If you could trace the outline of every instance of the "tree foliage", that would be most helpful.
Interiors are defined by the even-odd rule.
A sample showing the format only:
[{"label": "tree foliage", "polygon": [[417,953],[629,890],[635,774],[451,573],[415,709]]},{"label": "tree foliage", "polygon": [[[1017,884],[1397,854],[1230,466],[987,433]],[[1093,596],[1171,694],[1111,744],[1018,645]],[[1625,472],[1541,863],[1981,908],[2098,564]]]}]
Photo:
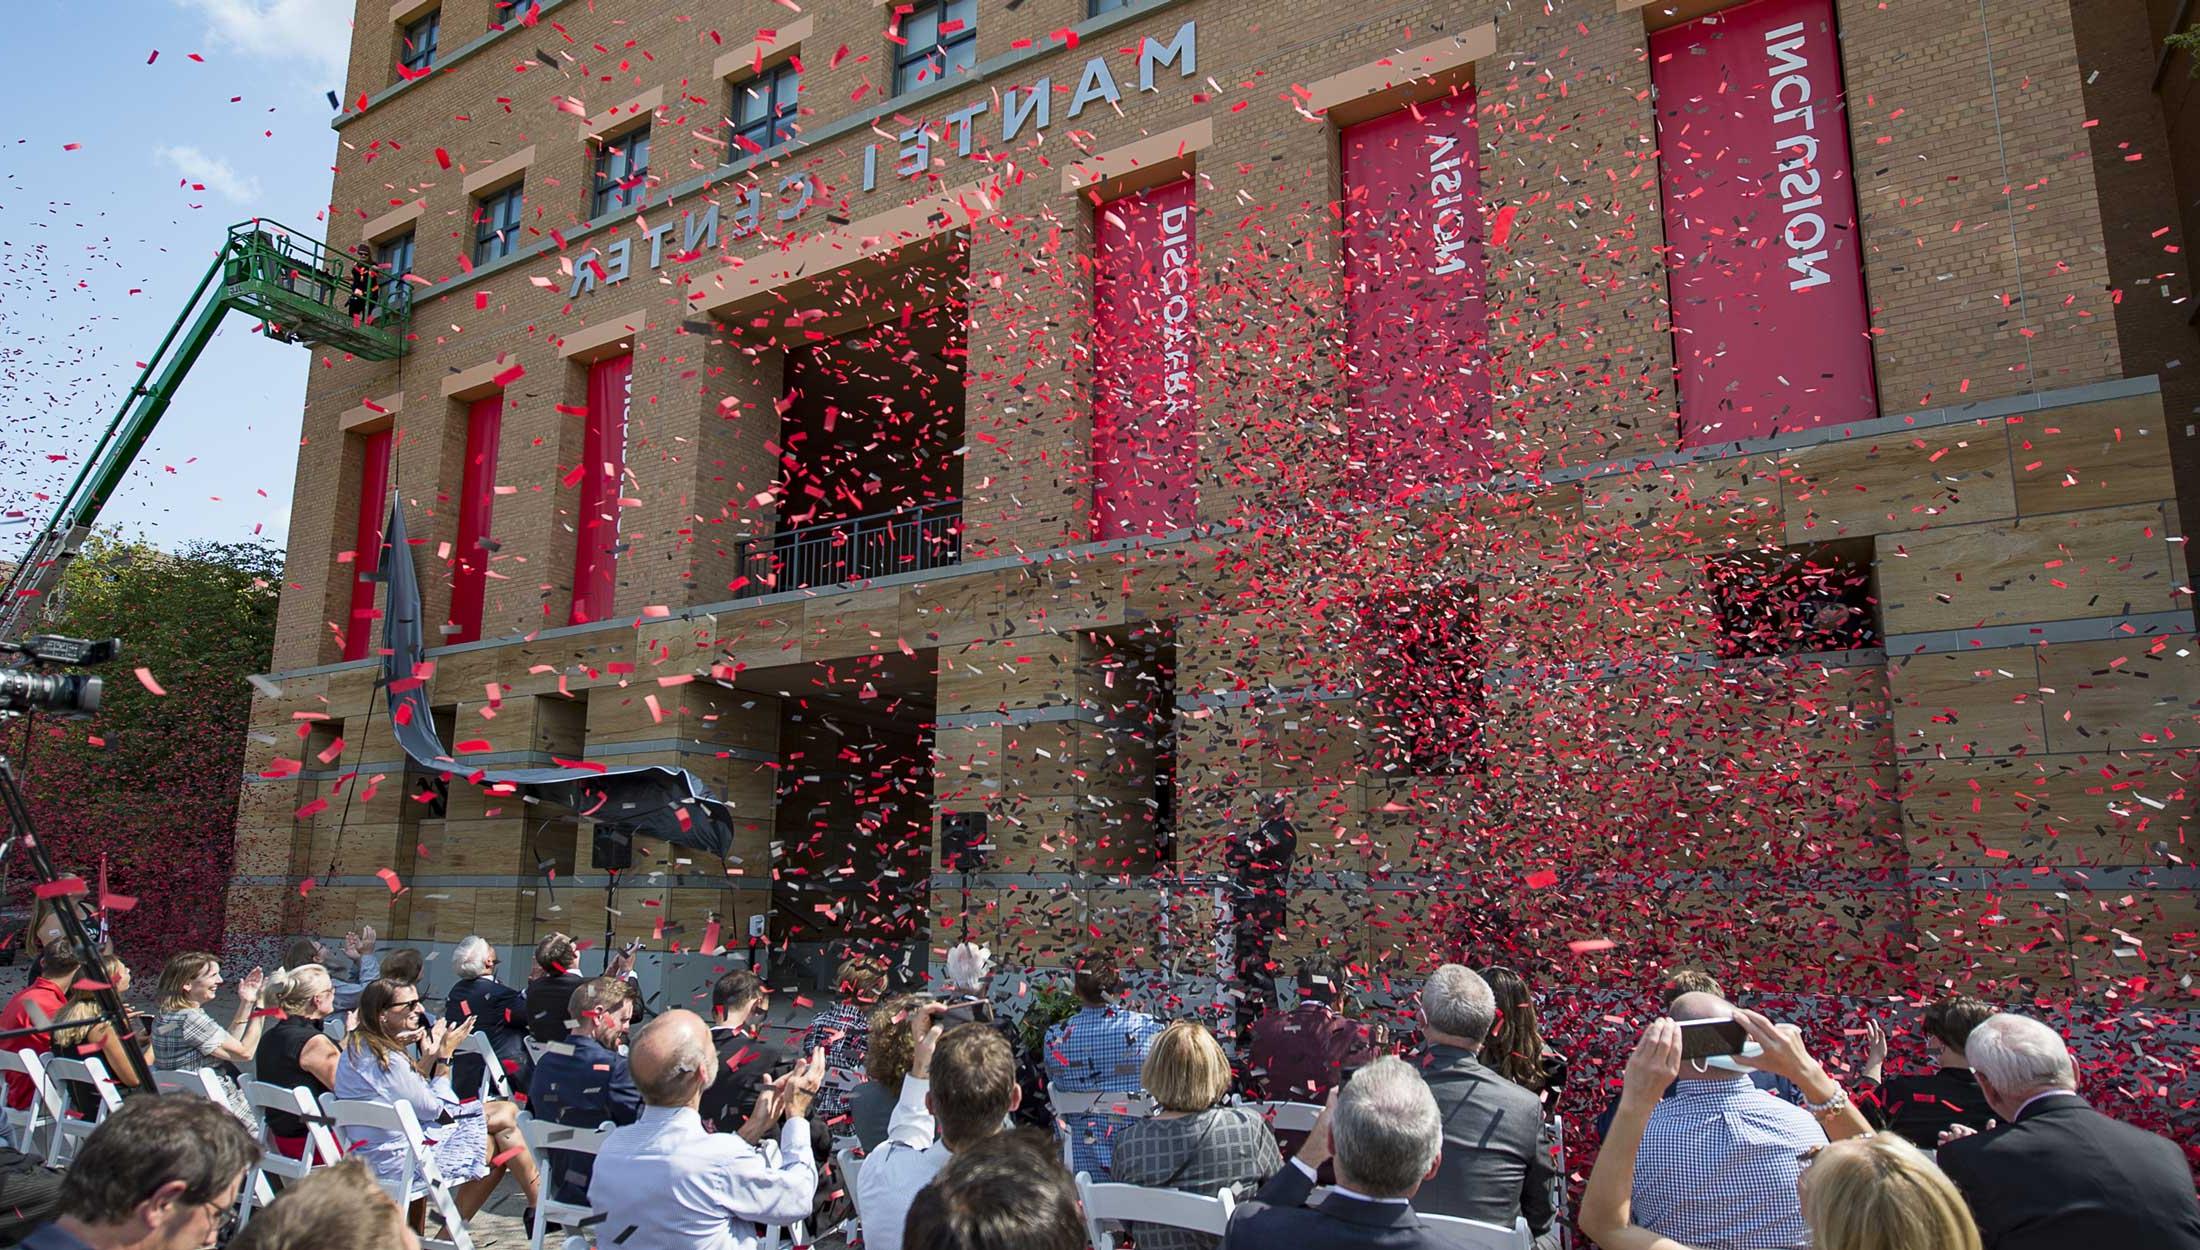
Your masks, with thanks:
[{"label": "tree foliage", "polygon": [[[122,657],[98,673],[105,681],[103,708],[88,719],[41,714],[30,720],[26,783],[35,820],[58,866],[91,877],[105,855],[111,893],[137,898],[136,908],[113,917],[117,947],[126,959],[149,970],[177,949],[221,949],[224,899],[253,693],[247,677],[264,670],[270,660],[282,566],[282,552],[264,544],[195,544],[174,555],[145,545],[93,539],[64,578],[58,605],[36,632],[122,639]],[[9,866],[20,899],[25,865]],[[141,668],[164,693],[157,694],[135,674]],[[10,747],[25,743],[22,730],[6,735]]]}]

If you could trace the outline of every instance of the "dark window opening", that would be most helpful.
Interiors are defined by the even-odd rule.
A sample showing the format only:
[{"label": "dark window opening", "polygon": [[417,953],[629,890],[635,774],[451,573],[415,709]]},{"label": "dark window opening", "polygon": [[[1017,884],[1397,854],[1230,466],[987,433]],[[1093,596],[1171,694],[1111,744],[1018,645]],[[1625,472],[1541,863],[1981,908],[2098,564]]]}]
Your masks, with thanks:
[{"label": "dark window opening", "polygon": [[1088,17],[1097,17],[1104,14],[1129,7],[1133,0],[1087,0]]},{"label": "dark window opening", "polygon": [[949,74],[974,68],[977,58],[976,34],[977,0],[935,0],[902,17],[898,33],[903,41],[894,48],[895,71],[894,90],[896,96],[940,81]]},{"label": "dark window opening", "polygon": [[415,254],[415,232],[407,232],[375,244],[373,250],[374,262],[389,293],[387,306],[393,310],[408,307],[413,286],[405,279],[414,272]]},{"label": "dark window opening", "polygon": [[1376,772],[1388,775],[1454,774],[1479,763],[1484,712],[1484,660],[1477,620],[1478,598],[1473,588],[1451,585],[1379,595],[1359,603],[1357,651],[1371,722],[1369,728]]},{"label": "dark window opening", "polygon": [[440,25],[440,10],[432,10],[404,26],[399,60],[406,70],[418,73],[432,68],[437,48]]},{"label": "dark window opening", "polygon": [[799,72],[792,63],[784,63],[734,86],[729,114],[733,132],[727,159],[736,160],[788,143],[794,137],[798,112]]},{"label": "dark window opening", "polygon": [[524,209],[524,183],[514,183],[510,187],[490,194],[477,201],[473,261],[478,265],[510,255],[516,248]]},{"label": "dark window opening", "polygon": [[1706,563],[1706,576],[1718,631],[1717,654],[1723,659],[1836,652],[1880,646],[1883,636],[1871,544],[1868,538],[1799,545],[1714,558]]},{"label": "dark window opening", "polygon": [[639,206],[646,197],[650,144],[650,127],[644,125],[615,138],[602,141],[594,163],[594,183],[590,215],[596,217],[625,208]]}]

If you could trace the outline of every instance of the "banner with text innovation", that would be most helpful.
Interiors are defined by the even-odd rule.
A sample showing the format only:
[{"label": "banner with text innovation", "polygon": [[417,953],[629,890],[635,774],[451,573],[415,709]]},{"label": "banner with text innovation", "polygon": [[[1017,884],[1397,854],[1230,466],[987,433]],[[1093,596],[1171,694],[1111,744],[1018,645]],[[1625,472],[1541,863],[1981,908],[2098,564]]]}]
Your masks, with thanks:
[{"label": "banner with text innovation", "polygon": [[1339,140],[1344,222],[1350,461],[1370,482],[1394,494],[1480,478],[1487,473],[1491,403],[1488,381],[1484,248],[1474,93],[1466,89],[1342,129]]},{"label": "banner with text innovation", "polygon": [[609,617],[614,612],[619,534],[619,517],[631,389],[632,355],[622,355],[595,362],[589,367],[585,424],[575,524],[577,534],[569,624],[584,624]]},{"label": "banner with text innovation", "polygon": [[1192,525],[1195,511],[1197,330],[1195,318],[1198,292],[1195,183],[1187,178],[1097,206],[1094,301],[1094,406],[1092,452],[1094,535],[1099,539],[1166,534]]},{"label": "banner with text innovation", "polygon": [[1757,0],[1651,36],[1663,203],[1684,443],[1701,446],[1850,423],[1878,416],[1833,0]]}]

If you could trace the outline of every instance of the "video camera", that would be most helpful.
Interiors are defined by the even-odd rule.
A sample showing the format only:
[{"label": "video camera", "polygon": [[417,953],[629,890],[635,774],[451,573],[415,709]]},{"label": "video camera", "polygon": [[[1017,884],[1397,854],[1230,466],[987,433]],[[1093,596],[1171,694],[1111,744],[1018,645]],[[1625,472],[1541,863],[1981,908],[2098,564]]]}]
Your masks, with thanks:
[{"label": "video camera", "polygon": [[[0,715],[42,709],[83,715],[99,710],[104,682],[99,677],[76,674],[33,673],[20,668],[0,669]],[[95,666],[111,662],[120,652],[120,638],[90,640],[40,634],[14,643],[0,643],[0,654],[19,656],[30,665]]]}]

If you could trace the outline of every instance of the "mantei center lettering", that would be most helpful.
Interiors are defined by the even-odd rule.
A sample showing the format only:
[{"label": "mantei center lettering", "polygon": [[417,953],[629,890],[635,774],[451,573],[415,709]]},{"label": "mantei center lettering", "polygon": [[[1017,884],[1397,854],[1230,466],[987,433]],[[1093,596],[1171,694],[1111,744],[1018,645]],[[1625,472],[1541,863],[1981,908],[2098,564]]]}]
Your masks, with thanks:
[{"label": "mantei center lettering", "polygon": [[[905,179],[925,174],[935,164],[934,143],[952,140],[958,159],[979,154],[978,119],[993,111],[993,101],[983,99],[936,120],[900,131],[891,158],[891,171]],[[648,245],[647,269],[663,265],[665,238],[679,228],[684,249],[674,259],[687,260],[720,246],[722,204],[712,201],[672,222],[649,226],[638,237]],[[1054,123],[1054,79],[1048,75],[1025,87],[1004,91],[999,98],[999,143],[1005,147],[1030,128],[1035,135]],[[1158,70],[1173,65],[1182,79],[1197,72],[1196,19],[1183,23],[1166,42],[1150,36],[1141,39],[1137,61],[1137,91],[1157,93]],[[625,238],[574,257],[567,296],[571,299],[632,276],[636,238]],[[1073,120],[1094,103],[1118,104],[1124,89],[1103,55],[1086,60],[1060,119]],[[771,217],[777,222],[794,222],[820,199],[815,179],[807,172],[790,172],[777,180]],[[752,182],[734,193],[726,237],[740,240],[761,230],[766,213],[766,182]],[[862,192],[877,191],[881,144],[871,143],[862,154]]]}]

